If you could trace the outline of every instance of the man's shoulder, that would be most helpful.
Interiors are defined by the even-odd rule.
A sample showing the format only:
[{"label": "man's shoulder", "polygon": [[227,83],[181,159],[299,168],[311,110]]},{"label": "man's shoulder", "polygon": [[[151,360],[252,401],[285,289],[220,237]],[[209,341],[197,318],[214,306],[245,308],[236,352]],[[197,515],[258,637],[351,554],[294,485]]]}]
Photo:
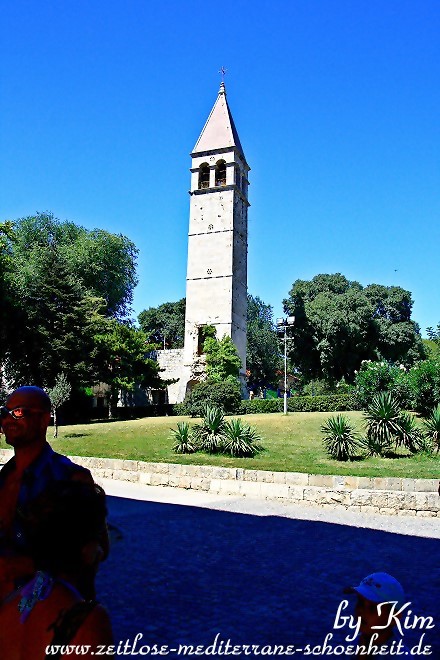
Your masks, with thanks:
[{"label": "man's shoulder", "polygon": [[49,445],[49,449],[45,451],[40,465],[35,466],[38,471],[40,469],[45,472],[51,472],[54,478],[58,480],[67,479],[76,479],[93,482],[93,481],[90,471],[86,468],[74,462],[67,456],[54,451]]}]

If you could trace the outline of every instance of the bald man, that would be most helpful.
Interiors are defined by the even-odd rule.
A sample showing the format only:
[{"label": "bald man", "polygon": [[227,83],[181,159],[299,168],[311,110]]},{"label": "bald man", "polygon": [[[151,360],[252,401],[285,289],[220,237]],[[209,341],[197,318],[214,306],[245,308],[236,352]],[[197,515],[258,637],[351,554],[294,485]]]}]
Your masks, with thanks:
[{"label": "bald man", "polygon": [[[94,483],[89,471],[73,462],[65,456],[54,452],[46,440],[46,433],[50,421],[51,403],[47,394],[40,388],[33,386],[25,386],[17,389],[8,397],[4,406],[0,408],[1,418],[1,426],[7,442],[14,450],[14,456],[0,471],[0,598],[22,583],[33,571],[33,563],[23,521],[28,505],[38,497],[52,481],[77,480]],[[108,538],[106,550],[108,553]]]}]

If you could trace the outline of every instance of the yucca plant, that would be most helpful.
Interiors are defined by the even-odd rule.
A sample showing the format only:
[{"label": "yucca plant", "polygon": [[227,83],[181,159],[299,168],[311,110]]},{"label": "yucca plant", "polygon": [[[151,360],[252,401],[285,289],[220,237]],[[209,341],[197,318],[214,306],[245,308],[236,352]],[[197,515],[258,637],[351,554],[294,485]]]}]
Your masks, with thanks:
[{"label": "yucca plant", "polygon": [[222,450],[224,438],[223,432],[225,424],[223,411],[219,407],[206,405],[204,416],[201,424],[194,425],[193,430],[194,440],[198,449],[211,453],[216,453]]},{"label": "yucca plant", "polygon": [[372,399],[371,403],[364,414],[367,428],[367,441],[371,441],[371,446],[375,445],[383,455],[389,449],[401,432],[400,422],[402,413],[400,404],[397,398],[388,392],[378,392]]},{"label": "yucca plant", "polygon": [[234,418],[224,424],[224,451],[232,456],[239,457],[253,457],[257,452],[262,451],[261,441],[261,437],[255,428],[250,426],[239,418]]},{"label": "yucca plant", "polygon": [[438,453],[440,449],[440,405],[437,405],[431,412],[428,418],[423,422],[424,428],[424,433],[425,439],[429,441]]},{"label": "yucca plant", "polygon": [[365,457],[378,457],[382,456],[386,454],[392,450],[392,443],[388,442],[384,443],[383,439],[378,440],[374,435],[368,435],[359,440],[359,445],[361,449],[365,452]]},{"label": "yucca plant", "polygon": [[339,415],[329,418],[325,424],[321,426],[321,431],[324,435],[323,441],[327,452],[331,457],[337,460],[344,461],[350,460],[354,458],[358,445],[357,434],[347,418],[343,415]]},{"label": "yucca plant", "polygon": [[194,453],[196,450],[196,446],[193,440],[191,429],[188,422],[177,422],[177,429],[171,429],[170,439],[173,439],[173,449],[175,453],[185,454]]},{"label": "yucca plant", "polygon": [[395,437],[396,448],[402,446],[409,450],[411,453],[415,453],[423,448],[423,434],[420,428],[418,427],[415,416],[405,411],[401,413],[399,420],[399,430]]}]

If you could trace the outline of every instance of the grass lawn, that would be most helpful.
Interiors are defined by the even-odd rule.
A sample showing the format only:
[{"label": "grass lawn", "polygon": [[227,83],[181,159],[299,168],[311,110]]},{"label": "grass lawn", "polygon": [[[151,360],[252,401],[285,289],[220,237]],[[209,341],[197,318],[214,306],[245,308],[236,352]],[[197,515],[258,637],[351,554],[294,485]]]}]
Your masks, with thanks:
[{"label": "grass lawn", "polygon": [[[172,443],[168,438],[171,427],[175,428],[178,421],[188,418],[191,424],[197,421],[189,418],[177,417],[146,418],[135,420],[97,423],[60,427],[58,440],[52,439],[49,432],[49,440],[56,451],[71,455],[120,458],[149,461],[222,466],[275,471],[290,471],[323,474],[335,474],[361,476],[390,476],[410,478],[440,478],[440,455],[436,454],[432,457],[421,455],[412,456],[403,454],[397,458],[371,458],[344,463],[328,458],[323,448],[320,428],[330,413],[291,413],[287,416],[275,413],[247,415],[243,418],[250,424],[256,426],[262,436],[265,451],[253,458],[232,458],[202,454],[182,455],[175,454],[171,449]],[[363,427],[361,412],[345,413],[361,433]],[[0,447],[7,447],[2,438]]]}]

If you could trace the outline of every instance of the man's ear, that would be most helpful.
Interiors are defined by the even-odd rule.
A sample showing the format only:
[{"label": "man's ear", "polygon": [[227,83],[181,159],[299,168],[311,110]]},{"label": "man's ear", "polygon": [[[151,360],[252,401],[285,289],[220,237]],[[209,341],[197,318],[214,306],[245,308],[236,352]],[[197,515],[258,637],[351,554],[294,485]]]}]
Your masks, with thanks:
[{"label": "man's ear", "polygon": [[93,540],[84,545],[81,551],[81,557],[83,562],[85,566],[97,566],[102,557],[103,551],[99,544],[96,540]]},{"label": "man's ear", "polygon": [[44,412],[41,417],[41,428],[46,430],[48,427],[50,423],[51,417],[51,413],[49,412]]}]

